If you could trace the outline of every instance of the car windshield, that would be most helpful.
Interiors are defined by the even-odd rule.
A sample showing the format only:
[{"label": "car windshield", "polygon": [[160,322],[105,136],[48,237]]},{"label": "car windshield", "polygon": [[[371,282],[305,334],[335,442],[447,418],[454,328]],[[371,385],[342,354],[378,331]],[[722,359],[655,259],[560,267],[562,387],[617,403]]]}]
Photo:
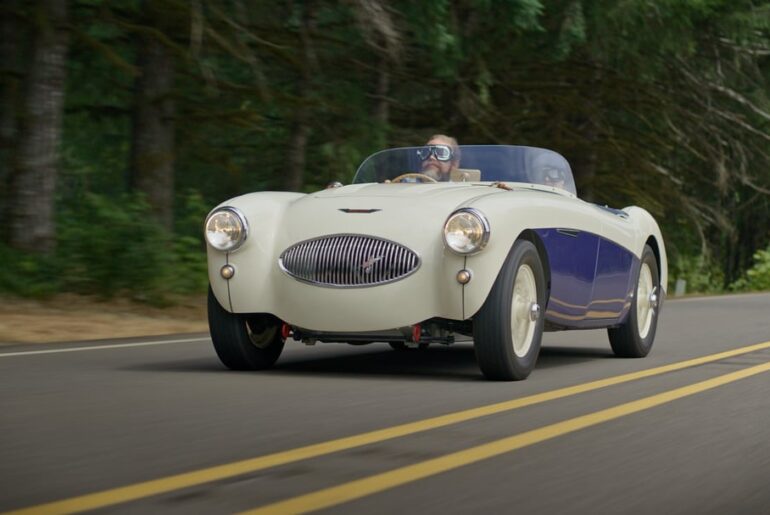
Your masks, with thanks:
[{"label": "car windshield", "polygon": [[493,145],[462,145],[457,152],[444,145],[407,147],[384,150],[371,155],[358,167],[353,183],[385,182],[397,179],[403,182],[434,182],[430,179],[441,181],[478,182],[515,182],[545,185],[563,189],[576,195],[575,184],[569,164],[564,157],[553,151],[536,147]]}]

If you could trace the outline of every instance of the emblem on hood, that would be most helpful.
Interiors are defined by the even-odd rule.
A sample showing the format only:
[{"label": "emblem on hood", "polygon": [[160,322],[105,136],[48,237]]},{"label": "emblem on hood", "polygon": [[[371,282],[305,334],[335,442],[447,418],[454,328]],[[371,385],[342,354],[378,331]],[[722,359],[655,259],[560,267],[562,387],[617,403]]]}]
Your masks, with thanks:
[{"label": "emblem on hood", "polygon": [[346,213],[367,214],[379,211],[381,211],[381,209],[358,209],[344,208],[340,208],[339,211]]},{"label": "emblem on hood", "polygon": [[384,258],[384,256],[379,256],[375,257],[371,256],[367,259],[361,263],[360,268],[363,272],[367,274],[371,272],[374,265],[375,264]]}]

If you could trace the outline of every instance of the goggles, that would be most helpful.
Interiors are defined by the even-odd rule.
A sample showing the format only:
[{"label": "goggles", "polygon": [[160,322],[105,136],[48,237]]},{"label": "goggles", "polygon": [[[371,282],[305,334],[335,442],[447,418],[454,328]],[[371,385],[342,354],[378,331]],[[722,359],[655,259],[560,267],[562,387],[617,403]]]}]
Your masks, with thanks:
[{"label": "goggles", "polygon": [[559,169],[555,168],[547,168],[545,171],[544,179],[551,182],[564,181],[565,179],[565,175],[563,171]]},{"label": "goggles", "polygon": [[444,145],[428,145],[417,150],[418,157],[423,161],[428,160],[432,155],[439,161],[445,162],[451,160],[454,154],[450,146]]}]

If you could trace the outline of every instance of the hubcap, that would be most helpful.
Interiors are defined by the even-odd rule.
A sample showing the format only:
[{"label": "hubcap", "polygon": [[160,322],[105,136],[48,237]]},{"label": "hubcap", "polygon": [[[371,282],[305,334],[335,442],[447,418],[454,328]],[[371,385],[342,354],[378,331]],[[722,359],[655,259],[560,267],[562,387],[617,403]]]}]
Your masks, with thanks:
[{"label": "hubcap", "polygon": [[534,274],[530,266],[522,263],[518,270],[514,284],[511,308],[511,334],[514,353],[519,357],[524,357],[529,352],[532,342],[536,324],[539,317],[540,308],[537,302],[537,287]]},{"label": "hubcap", "polygon": [[640,272],[636,298],[637,304],[637,320],[639,332],[639,336],[643,339],[647,337],[651,327],[658,301],[656,290],[654,285],[652,273],[648,264],[643,263]]},{"label": "hubcap", "polygon": [[540,315],[540,308],[539,304],[535,303],[532,303],[530,307],[530,319],[533,321],[537,321]]},{"label": "hubcap", "polygon": [[247,320],[246,326],[250,342],[256,347],[260,349],[263,349],[269,346],[274,339],[278,330],[277,326],[270,324],[262,324],[258,322],[250,320]]}]

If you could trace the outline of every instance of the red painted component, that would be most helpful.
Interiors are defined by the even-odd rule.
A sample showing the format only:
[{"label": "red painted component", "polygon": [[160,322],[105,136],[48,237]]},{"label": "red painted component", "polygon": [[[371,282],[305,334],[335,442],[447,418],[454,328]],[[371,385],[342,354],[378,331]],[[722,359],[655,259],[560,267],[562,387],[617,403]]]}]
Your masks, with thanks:
[{"label": "red painted component", "polygon": [[421,337],[421,325],[419,324],[415,324],[412,328],[412,340],[415,342],[419,342]]},{"label": "red painted component", "polygon": [[282,339],[286,340],[290,336],[292,332],[291,327],[288,323],[283,323],[281,327],[281,335]]}]

